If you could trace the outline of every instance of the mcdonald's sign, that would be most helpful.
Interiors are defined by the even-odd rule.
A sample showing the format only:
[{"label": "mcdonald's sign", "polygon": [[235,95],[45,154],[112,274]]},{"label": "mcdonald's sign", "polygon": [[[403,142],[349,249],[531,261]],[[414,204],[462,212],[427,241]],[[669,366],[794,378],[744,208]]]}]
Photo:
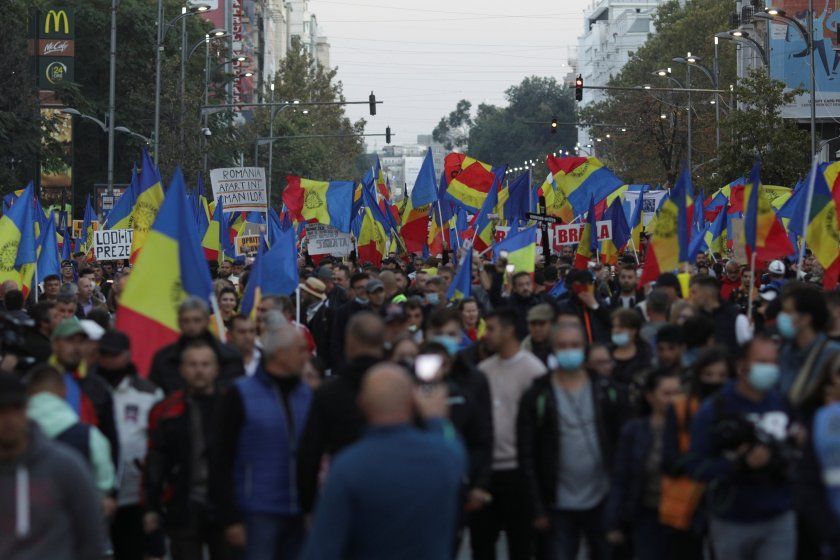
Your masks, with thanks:
[{"label": "mcdonald's sign", "polygon": [[39,37],[43,39],[72,39],[74,36],[75,28],[74,14],[72,10],[61,8],[51,8],[43,10],[39,28]]}]

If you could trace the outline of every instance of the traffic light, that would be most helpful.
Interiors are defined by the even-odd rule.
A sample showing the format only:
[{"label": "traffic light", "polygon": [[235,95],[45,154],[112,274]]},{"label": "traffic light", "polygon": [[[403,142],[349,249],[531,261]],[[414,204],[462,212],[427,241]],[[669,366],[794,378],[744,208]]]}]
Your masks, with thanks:
[{"label": "traffic light", "polygon": [[551,121],[551,131],[552,135],[557,133],[558,123],[557,118],[552,118]]},{"label": "traffic light", "polygon": [[583,86],[584,84],[583,80],[582,75],[579,74],[575,81],[575,97],[576,101],[582,101]]},{"label": "traffic light", "polygon": [[369,111],[371,116],[375,116],[376,114],[376,100],[375,96],[373,92],[372,91],[369,97]]},{"label": "traffic light", "polygon": [[391,130],[389,126],[387,127],[386,128],[385,134],[386,140],[386,144],[390,144],[391,142]]}]

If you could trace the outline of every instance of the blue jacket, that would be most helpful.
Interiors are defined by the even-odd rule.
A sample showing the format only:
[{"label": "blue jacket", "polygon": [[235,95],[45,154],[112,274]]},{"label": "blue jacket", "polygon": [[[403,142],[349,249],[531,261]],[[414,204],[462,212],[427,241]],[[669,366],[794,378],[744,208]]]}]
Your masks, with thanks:
[{"label": "blue jacket", "polygon": [[606,511],[608,530],[620,530],[629,525],[643,509],[642,501],[646,479],[646,465],[654,441],[649,417],[629,420],[622,429],[614,460],[614,470]]},{"label": "blue jacket", "polygon": [[[298,383],[285,400],[276,384],[260,365],[253,377],[242,377],[235,382],[235,390],[239,392],[244,412],[244,421],[239,432],[234,471],[234,480],[236,503],[241,513],[263,513],[293,515],[300,513],[295,476],[296,469],[295,458],[297,447],[308,413],[312,397],[311,389],[304,383]],[[289,416],[294,426],[289,425]],[[287,402],[292,411],[287,410]]]},{"label": "blue jacket", "polygon": [[301,559],[336,559],[393,560],[402,558],[416,560],[439,560],[451,557],[458,514],[459,493],[467,465],[465,453],[449,422],[437,420],[428,423],[428,431],[422,431],[408,425],[369,428],[363,439],[339,454],[333,462],[324,491],[317,505],[313,527]]},{"label": "blue jacket", "polygon": [[791,415],[788,405],[778,391],[771,391],[759,402],[750,401],[735,390],[737,381],[730,381],[721,390],[717,396],[707,399],[694,417],[691,434],[691,444],[687,467],[692,476],[698,480],[710,482],[707,492],[709,514],[714,517],[745,523],[767,520],[792,510],[792,490],[790,481],[770,473],[750,469],[740,460],[729,458],[720,445],[715,427],[723,420],[737,416],[747,418],[768,437],[778,439],[785,437],[791,423]]}]

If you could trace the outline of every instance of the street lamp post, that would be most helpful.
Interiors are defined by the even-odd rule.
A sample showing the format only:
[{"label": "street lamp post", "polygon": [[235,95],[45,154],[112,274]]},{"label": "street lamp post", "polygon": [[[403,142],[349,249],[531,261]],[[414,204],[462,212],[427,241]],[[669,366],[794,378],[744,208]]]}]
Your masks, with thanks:
[{"label": "street lamp post", "polygon": [[114,120],[115,122],[115,93],[116,71],[116,52],[117,26],[116,15],[119,0],[112,0],[111,7],[111,27],[110,32],[109,75],[108,128],[107,171],[107,191],[109,196],[113,196],[114,178],[114,157],[115,135]]},{"label": "street lamp post", "polygon": [[[714,38],[714,50],[713,71],[714,75],[715,89],[719,89],[719,82],[720,78],[719,71],[719,39],[716,35]],[[720,143],[720,98],[718,93],[715,93],[715,107],[716,129],[716,152],[719,157]]]}]

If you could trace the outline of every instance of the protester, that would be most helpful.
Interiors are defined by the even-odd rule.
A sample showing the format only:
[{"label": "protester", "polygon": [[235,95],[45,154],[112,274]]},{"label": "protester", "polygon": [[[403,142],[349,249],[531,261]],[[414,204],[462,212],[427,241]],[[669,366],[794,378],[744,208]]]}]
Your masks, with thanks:
[{"label": "protester", "polygon": [[778,347],[776,342],[763,336],[756,336],[746,347],[739,363],[737,379],[726,384],[720,392],[701,406],[692,422],[689,470],[695,478],[712,484],[707,487],[710,520],[709,537],[716,557],[730,559],[772,560],[793,558],[796,547],[796,519],[793,511],[791,474],[792,456],[789,452],[793,443],[789,440],[793,427],[790,409],[779,392],[772,388],[779,382]]},{"label": "protester", "polygon": [[242,359],[236,350],[222,342],[209,332],[210,318],[210,311],[205,301],[195,297],[188,297],[178,307],[178,323],[181,335],[176,342],[162,348],[155,354],[152,364],[149,379],[168,395],[185,388],[185,382],[179,373],[180,367],[179,361],[187,345],[194,341],[203,341],[213,349],[220,369],[215,381],[225,388],[235,379],[244,374]]},{"label": "protester", "polygon": [[546,368],[532,353],[522,350],[516,330],[518,321],[515,310],[501,307],[487,316],[487,332],[485,340],[494,355],[478,364],[478,368],[487,376],[493,408],[493,425],[494,437],[492,475],[488,490],[493,499],[490,504],[474,514],[470,522],[470,535],[473,554],[479,558],[491,558],[495,548],[500,529],[506,532],[509,556],[512,560],[529,558],[531,545],[526,481],[520,468],[518,457],[516,422],[520,400],[533,381],[545,373]]},{"label": "protester", "polygon": [[576,558],[582,536],[586,541],[590,560],[609,558],[605,537],[604,508],[609,488],[610,466],[621,420],[621,410],[616,399],[599,384],[592,383],[584,367],[586,335],[579,323],[565,321],[556,325],[552,339],[553,354],[549,362],[550,373],[539,378],[523,396],[518,413],[517,426],[519,463],[526,479],[528,495],[531,501],[533,526],[540,536],[540,557],[547,559],[560,558]]},{"label": "protester", "polygon": [[653,349],[655,348],[657,332],[668,323],[669,300],[667,294],[664,290],[655,288],[648,294],[645,307],[647,315],[647,320],[643,325],[640,330],[639,336]]},{"label": "protester", "polygon": [[576,270],[570,272],[566,279],[566,284],[569,295],[568,299],[559,306],[558,314],[576,315],[584,326],[587,344],[596,343],[607,343],[611,340],[610,331],[610,319],[609,310],[604,302],[596,297],[594,290],[594,276],[589,270]]},{"label": "protester", "polygon": [[351,317],[365,311],[372,311],[366,287],[370,279],[368,273],[356,273],[350,278],[350,282],[353,298],[336,310],[332,330],[330,347],[333,357],[332,366],[337,368],[344,364],[345,348],[345,334]]},{"label": "protester", "polygon": [[0,519],[4,520],[4,530],[0,531],[0,557],[11,560],[101,560],[105,555],[106,538],[99,493],[96,489],[90,469],[76,452],[63,444],[50,441],[34,422],[27,421],[27,400],[25,387],[17,376],[0,372]]},{"label": "protester", "polygon": [[464,332],[469,339],[474,342],[483,337],[486,332],[486,322],[481,316],[481,311],[477,301],[473,298],[464,298],[458,304],[457,308],[461,316],[461,325]]},{"label": "protester", "polygon": [[294,485],[298,444],[312,399],[311,389],[300,378],[310,356],[304,338],[295,328],[286,326],[262,337],[264,360],[254,375],[237,380],[224,397],[219,415],[217,438],[218,467],[217,492],[219,518],[225,529],[225,538],[232,547],[244,549],[244,560],[251,560],[296,557],[303,541],[304,524]]},{"label": "protester", "polygon": [[151,534],[164,527],[170,542],[170,554],[174,560],[203,560],[206,545],[211,560],[226,560],[234,557],[225,539],[220,513],[213,505],[218,502],[210,492],[219,487],[215,481],[219,475],[212,458],[216,456],[218,415],[217,411],[221,399],[217,384],[220,368],[215,346],[199,338],[187,342],[181,351],[179,370],[186,388],[171,393],[166,399],[154,406],[149,415],[148,448],[143,489],[144,516],[143,523],[146,533]]},{"label": "protester", "polygon": [[622,308],[612,312],[612,332],[611,336],[612,348],[612,357],[615,364],[613,371],[613,378],[617,384],[626,387],[635,384],[639,384],[640,373],[650,367],[652,357],[649,346],[641,340],[640,335],[642,320],[638,313],[630,309]]},{"label": "protester", "polygon": [[142,467],[145,462],[147,447],[148,419],[152,408],[164,398],[163,392],[149,381],[140,377],[131,359],[131,345],[127,335],[118,331],[107,331],[99,341],[99,362],[96,373],[106,380],[112,391],[114,406],[114,414],[119,446],[119,461],[117,467],[117,507],[111,527],[111,537],[114,547],[115,557],[121,560],[142,560],[147,546],[142,522],[141,489]]},{"label": "protester", "polygon": [[254,323],[250,318],[243,315],[237,315],[232,318],[229,334],[229,343],[239,354],[242,358],[245,376],[253,376],[259,365],[261,358],[261,351],[256,345],[256,327]]},{"label": "protester", "polygon": [[615,297],[611,299],[611,308],[615,309],[621,308],[634,310],[638,304],[645,300],[644,292],[638,288],[638,277],[636,273],[636,267],[633,265],[624,265],[619,269],[618,280],[619,292]]},{"label": "protester", "polygon": [[[450,556],[458,512],[456,505],[466,467],[464,452],[457,439],[448,434],[446,416],[446,391],[440,386],[427,390],[415,391],[407,374],[397,366],[385,364],[374,368],[365,377],[358,400],[370,427],[364,438],[336,458],[331,467],[322,498],[318,506],[303,559],[354,558],[370,560],[400,558],[446,558]],[[417,411],[424,420],[426,429],[421,431],[411,425]]]},{"label": "protester", "polygon": [[522,348],[527,351],[531,352],[545,364],[547,365],[548,359],[552,352],[551,345],[551,331],[554,318],[554,310],[550,304],[545,303],[536,305],[529,310],[527,316],[529,334],[525,338],[522,343]]}]

